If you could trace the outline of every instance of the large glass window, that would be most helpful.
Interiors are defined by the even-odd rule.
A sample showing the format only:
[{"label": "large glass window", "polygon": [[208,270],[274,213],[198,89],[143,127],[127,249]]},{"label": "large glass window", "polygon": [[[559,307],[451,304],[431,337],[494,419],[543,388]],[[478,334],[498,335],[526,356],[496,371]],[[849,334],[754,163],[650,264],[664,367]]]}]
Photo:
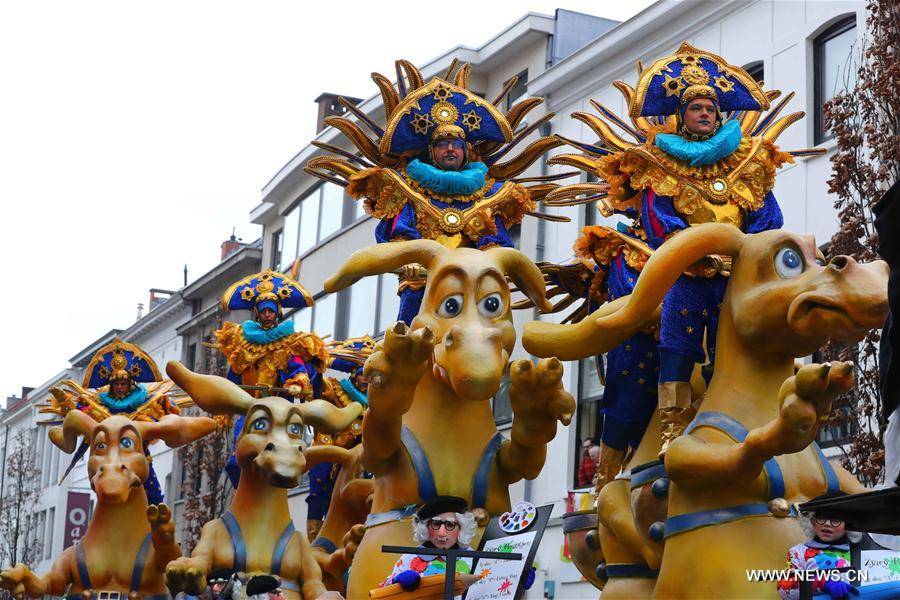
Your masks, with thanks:
[{"label": "large glass window", "polygon": [[748,65],[744,68],[751,77],[757,82],[761,84],[764,82],[764,65],[763,61],[757,61]]},{"label": "large glass window", "polygon": [[299,331],[308,332],[312,330],[312,322],[313,308],[307,307],[299,310],[292,315],[292,318],[294,322],[295,331]]},{"label": "large glass window", "polygon": [[392,274],[384,274],[379,277],[379,290],[378,297],[379,303],[378,316],[377,333],[383,333],[388,327],[392,327],[397,321],[398,312],[399,312],[400,301],[397,291],[398,281],[396,276]]},{"label": "large glass window", "polygon": [[319,205],[320,201],[318,190],[301,201],[302,210],[300,219],[299,238],[298,254],[302,254],[316,245],[318,238]]},{"label": "large glass window", "polygon": [[506,107],[507,111],[521,99],[524,98],[527,92],[528,73],[527,69],[517,74],[517,81],[508,94],[506,98]]},{"label": "large glass window", "polygon": [[283,228],[282,257],[280,269],[285,270],[298,255],[297,249],[298,245],[301,206],[299,203],[285,216]]},{"label": "large glass window", "polygon": [[599,445],[602,431],[602,416],[600,412],[600,402],[604,388],[599,376],[595,357],[581,360],[579,370],[579,386],[578,403],[576,415],[576,443],[574,461],[574,487],[588,487],[592,485],[593,474],[581,469],[582,463],[591,452],[590,446]]},{"label": "large glass window", "polygon": [[317,299],[314,306],[312,324],[312,330],[321,337],[329,336],[333,337],[335,333],[336,318],[337,294],[330,294]]},{"label": "large glass window", "polygon": [[854,84],[856,79],[856,73],[853,67],[852,55],[857,36],[855,15],[851,15],[831,26],[814,40],[815,90],[815,143],[818,144],[834,136],[825,129],[823,107],[824,103]]},{"label": "large glass window", "polygon": [[333,233],[341,228],[344,203],[344,189],[337,185],[325,182],[321,187],[320,226],[318,236],[318,241],[321,241]]},{"label": "large glass window", "polygon": [[281,266],[282,244],[283,234],[282,230],[278,230],[272,234],[272,257],[270,266],[274,269],[279,269]]},{"label": "large glass window", "polygon": [[378,296],[378,277],[364,277],[352,286],[349,291],[350,295],[347,333],[347,337],[355,337],[367,334],[372,335],[376,326],[376,315]]}]

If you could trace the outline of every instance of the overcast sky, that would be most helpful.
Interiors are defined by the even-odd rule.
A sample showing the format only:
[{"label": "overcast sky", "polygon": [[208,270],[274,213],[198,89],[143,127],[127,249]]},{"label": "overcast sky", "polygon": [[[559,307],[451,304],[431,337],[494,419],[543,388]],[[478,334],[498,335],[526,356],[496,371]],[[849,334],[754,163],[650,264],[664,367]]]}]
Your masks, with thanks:
[{"label": "overcast sky", "polygon": [[373,71],[392,73],[394,59],[402,57],[420,65],[459,44],[478,47],[529,11],[552,15],[557,6],[623,21],[651,4],[653,0],[583,1],[520,0],[505,2],[457,0],[451,3],[267,1],[33,1],[0,3],[0,180],[2,264],[0,359],[0,397],[18,393],[21,386],[37,386],[68,366],[68,359],[109,329],[129,327],[151,287],[180,289],[186,263],[191,282],[219,262],[219,245],[234,229],[247,242],[260,236],[260,227],[249,223],[249,211],[259,202],[261,187],[315,135],[316,96],[324,90],[365,98],[377,91],[367,75]]}]

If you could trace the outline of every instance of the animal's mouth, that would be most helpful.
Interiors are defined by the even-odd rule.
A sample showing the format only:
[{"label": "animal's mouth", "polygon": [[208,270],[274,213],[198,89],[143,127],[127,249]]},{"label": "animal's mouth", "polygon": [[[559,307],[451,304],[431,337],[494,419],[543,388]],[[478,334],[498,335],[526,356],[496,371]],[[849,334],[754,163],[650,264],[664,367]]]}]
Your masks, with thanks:
[{"label": "animal's mouth", "polygon": [[883,321],[878,308],[855,304],[851,302],[841,302],[830,295],[814,292],[807,292],[796,297],[789,307],[787,321],[793,331],[804,336],[826,336],[848,341],[858,339],[871,329],[880,326]]}]

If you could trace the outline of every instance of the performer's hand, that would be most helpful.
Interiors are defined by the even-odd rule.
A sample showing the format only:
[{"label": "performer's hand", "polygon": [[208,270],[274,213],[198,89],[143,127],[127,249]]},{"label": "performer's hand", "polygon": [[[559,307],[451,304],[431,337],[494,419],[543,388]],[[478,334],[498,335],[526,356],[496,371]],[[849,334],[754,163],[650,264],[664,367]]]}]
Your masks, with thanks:
[{"label": "performer's hand", "polygon": [[575,410],[575,402],[573,396],[565,390],[562,384],[563,366],[557,358],[542,359],[536,367],[528,359],[518,360],[510,364],[510,397],[513,413],[512,434],[517,442],[530,447],[548,443],[555,437],[557,421],[565,425],[569,423]]},{"label": "performer's hand", "polygon": [[847,600],[850,594],[859,595],[860,593],[858,589],[846,582],[841,580],[833,580],[829,579],[825,583],[823,587],[824,592],[828,594],[833,600]]},{"label": "performer's hand", "polygon": [[302,387],[298,385],[291,385],[287,387],[288,392],[291,396],[296,398],[305,399],[309,395],[306,390]]},{"label": "performer's hand", "polygon": [[532,567],[525,576],[525,580],[524,581],[523,586],[525,590],[529,590],[533,585],[536,579],[536,569],[533,565]]},{"label": "performer's hand", "polygon": [[407,570],[400,573],[393,578],[392,582],[400,585],[405,591],[412,591],[418,588],[421,578],[420,574],[413,570]]}]

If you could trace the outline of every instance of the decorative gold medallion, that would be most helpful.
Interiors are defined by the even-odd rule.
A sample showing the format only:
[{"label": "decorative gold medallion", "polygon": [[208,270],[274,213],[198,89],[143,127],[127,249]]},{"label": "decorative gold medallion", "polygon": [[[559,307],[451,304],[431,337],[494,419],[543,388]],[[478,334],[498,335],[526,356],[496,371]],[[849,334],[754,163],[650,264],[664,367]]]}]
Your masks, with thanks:
[{"label": "decorative gold medallion", "polygon": [[462,119],[462,123],[468,130],[470,132],[480,129],[482,118],[481,116],[477,115],[476,111],[473,108],[472,110],[464,114]]},{"label": "decorative gold medallion", "polygon": [[430,112],[433,119],[442,124],[450,124],[455,123],[458,116],[458,112],[457,108],[448,102],[439,102],[433,106]]},{"label": "decorative gold medallion", "polygon": [[684,81],[691,85],[707,85],[709,82],[709,75],[706,70],[698,65],[689,65],[682,68],[681,76]]},{"label": "decorative gold medallion", "polygon": [[677,98],[685,87],[684,83],[680,77],[673,77],[667,74],[666,73],[664,82],[662,84],[666,92],[666,97],[675,96]]},{"label": "decorative gold medallion", "polygon": [[734,90],[734,83],[727,78],[725,75],[714,76],[714,84],[716,88],[723,92],[730,92]]},{"label": "decorative gold medallion", "polygon": [[728,184],[726,180],[722,178],[715,178],[707,184],[707,191],[714,201],[723,202],[727,199],[728,193]]},{"label": "decorative gold medallion", "polygon": [[462,214],[459,210],[452,208],[448,208],[441,211],[443,212],[441,221],[442,229],[449,233],[455,233],[461,231],[463,228],[463,218]]},{"label": "decorative gold medallion", "polygon": [[277,293],[281,298],[286,299],[290,297],[291,295],[291,288],[288,286],[283,286],[278,289]]},{"label": "decorative gold medallion", "polygon": [[241,296],[243,300],[248,301],[252,300],[254,296],[254,292],[252,288],[248,286],[241,290]]}]

